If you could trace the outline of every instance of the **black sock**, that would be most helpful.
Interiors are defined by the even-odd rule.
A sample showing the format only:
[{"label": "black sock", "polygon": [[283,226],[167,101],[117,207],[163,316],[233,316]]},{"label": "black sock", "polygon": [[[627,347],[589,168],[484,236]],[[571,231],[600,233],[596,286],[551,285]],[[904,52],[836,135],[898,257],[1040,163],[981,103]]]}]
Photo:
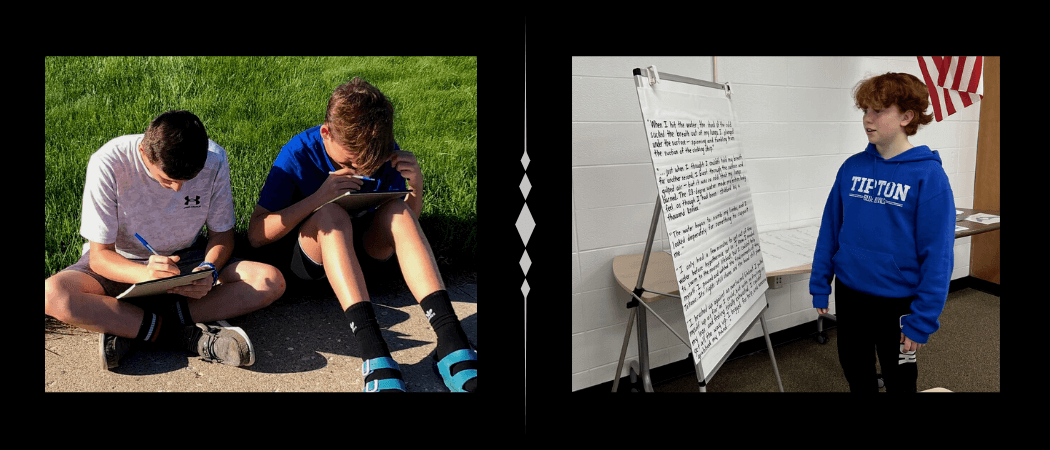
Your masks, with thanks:
[{"label": "black sock", "polygon": [[[447,291],[440,290],[426,296],[419,302],[438,338],[436,353],[437,359],[440,360],[454,351],[470,348],[470,344],[452,307]],[[477,368],[477,361],[464,361],[454,365],[449,369],[453,376],[461,370]],[[467,392],[476,392],[477,378],[466,381],[463,387]]]},{"label": "black sock", "polygon": [[[363,301],[351,305],[344,313],[350,323],[351,330],[355,337],[363,360],[368,360],[380,357],[390,357],[391,355],[386,344],[381,335],[379,326],[375,316],[371,302]],[[378,369],[365,378],[365,383],[378,379],[395,378],[402,379],[400,372],[394,369]]]},{"label": "black sock", "polygon": [[183,296],[179,296],[180,298],[173,303],[175,310],[174,316],[179,318],[180,323],[184,326],[191,326],[196,324],[190,314],[188,303],[188,298]]},{"label": "black sock", "polygon": [[159,315],[148,311],[144,311],[144,315],[137,335],[134,339],[138,341],[154,342],[159,334],[159,330],[161,325],[162,319]]},{"label": "black sock", "polygon": [[[160,349],[183,348],[183,328],[194,327],[195,324],[190,314],[188,304],[188,298],[180,295],[172,294],[167,294],[156,297],[147,304],[143,303],[139,304],[145,311],[144,321],[139,332],[140,337],[149,332],[148,327],[145,323],[146,318],[156,316],[155,329],[151,335],[145,339]],[[163,334],[160,329],[161,322],[165,325]]]},{"label": "black sock", "polygon": [[169,323],[177,323],[183,326],[193,326],[195,323],[190,314],[188,303],[188,297],[175,294],[171,294],[157,299],[156,306],[156,312],[167,318]]}]

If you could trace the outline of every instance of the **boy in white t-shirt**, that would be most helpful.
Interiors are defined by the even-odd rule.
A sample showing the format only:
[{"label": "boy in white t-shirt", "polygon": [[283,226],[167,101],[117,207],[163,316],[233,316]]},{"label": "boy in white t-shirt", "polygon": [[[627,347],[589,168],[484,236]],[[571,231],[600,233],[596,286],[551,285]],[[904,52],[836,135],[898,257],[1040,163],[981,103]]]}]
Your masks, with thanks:
[{"label": "boy in white t-shirt", "polygon": [[[208,138],[202,122],[188,111],[170,111],[155,117],[143,134],[122,136],[105,143],[89,160],[83,197],[80,233],[88,240],[79,261],[45,280],[45,313],[63,322],[100,333],[100,350],[104,368],[117,368],[121,357],[141,342],[151,342],[162,348],[184,348],[210,361],[244,367],[255,362],[251,344],[243,330],[233,327],[217,327],[203,323],[238,316],[267,306],[283,294],[285,285],[282,273],[270,265],[231,258],[234,244],[234,213],[226,151]],[[132,284],[204,269],[215,268],[214,277],[170,290],[169,294],[138,303],[114,298]],[[135,236],[137,232],[158,254],[153,254]],[[208,230],[206,240],[201,233],[204,224]]]}]

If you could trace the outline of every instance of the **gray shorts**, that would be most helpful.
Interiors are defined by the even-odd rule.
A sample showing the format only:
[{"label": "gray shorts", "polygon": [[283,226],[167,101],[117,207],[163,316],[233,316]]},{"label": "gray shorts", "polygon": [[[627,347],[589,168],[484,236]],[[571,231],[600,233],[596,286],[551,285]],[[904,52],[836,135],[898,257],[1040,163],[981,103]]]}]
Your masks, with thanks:
[{"label": "gray shorts", "polygon": [[[105,291],[107,296],[114,297],[128,289],[132,284],[123,283],[110,280],[95,272],[89,267],[89,256],[90,250],[87,250],[77,262],[62,270],[73,270],[87,274],[99,282]],[[206,246],[206,239],[201,238],[196,240],[194,244],[187,248],[173,253],[181,257],[177,265],[181,273],[189,273],[204,261]],[[229,265],[242,260],[239,258],[231,257],[227,263]],[[129,260],[136,263],[144,265],[148,264],[148,260]]]}]

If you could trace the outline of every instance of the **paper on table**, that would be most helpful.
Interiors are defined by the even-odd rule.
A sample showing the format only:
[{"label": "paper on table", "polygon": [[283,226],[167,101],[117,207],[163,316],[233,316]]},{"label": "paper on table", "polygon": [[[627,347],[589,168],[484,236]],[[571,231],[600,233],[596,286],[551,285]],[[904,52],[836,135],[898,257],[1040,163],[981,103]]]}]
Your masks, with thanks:
[{"label": "paper on table", "polygon": [[788,268],[812,264],[817,239],[819,235],[819,226],[808,227],[764,232],[759,233],[761,248],[767,274]]},{"label": "paper on table", "polygon": [[984,213],[980,213],[969,216],[965,220],[978,223],[985,224],[990,224],[999,223],[1000,219],[1000,216],[993,215]]}]

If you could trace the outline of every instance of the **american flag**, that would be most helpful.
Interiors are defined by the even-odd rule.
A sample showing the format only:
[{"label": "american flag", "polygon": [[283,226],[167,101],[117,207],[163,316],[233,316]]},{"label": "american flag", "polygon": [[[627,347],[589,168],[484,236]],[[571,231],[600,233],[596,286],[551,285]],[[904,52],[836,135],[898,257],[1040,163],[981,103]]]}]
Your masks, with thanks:
[{"label": "american flag", "polygon": [[928,57],[918,56],[918,62],[933,105],[935,120],[940,121],[959,110],[979,101],[983,98],[983,84],[982,71],[983,57],[944,57],[938,56]]}]

